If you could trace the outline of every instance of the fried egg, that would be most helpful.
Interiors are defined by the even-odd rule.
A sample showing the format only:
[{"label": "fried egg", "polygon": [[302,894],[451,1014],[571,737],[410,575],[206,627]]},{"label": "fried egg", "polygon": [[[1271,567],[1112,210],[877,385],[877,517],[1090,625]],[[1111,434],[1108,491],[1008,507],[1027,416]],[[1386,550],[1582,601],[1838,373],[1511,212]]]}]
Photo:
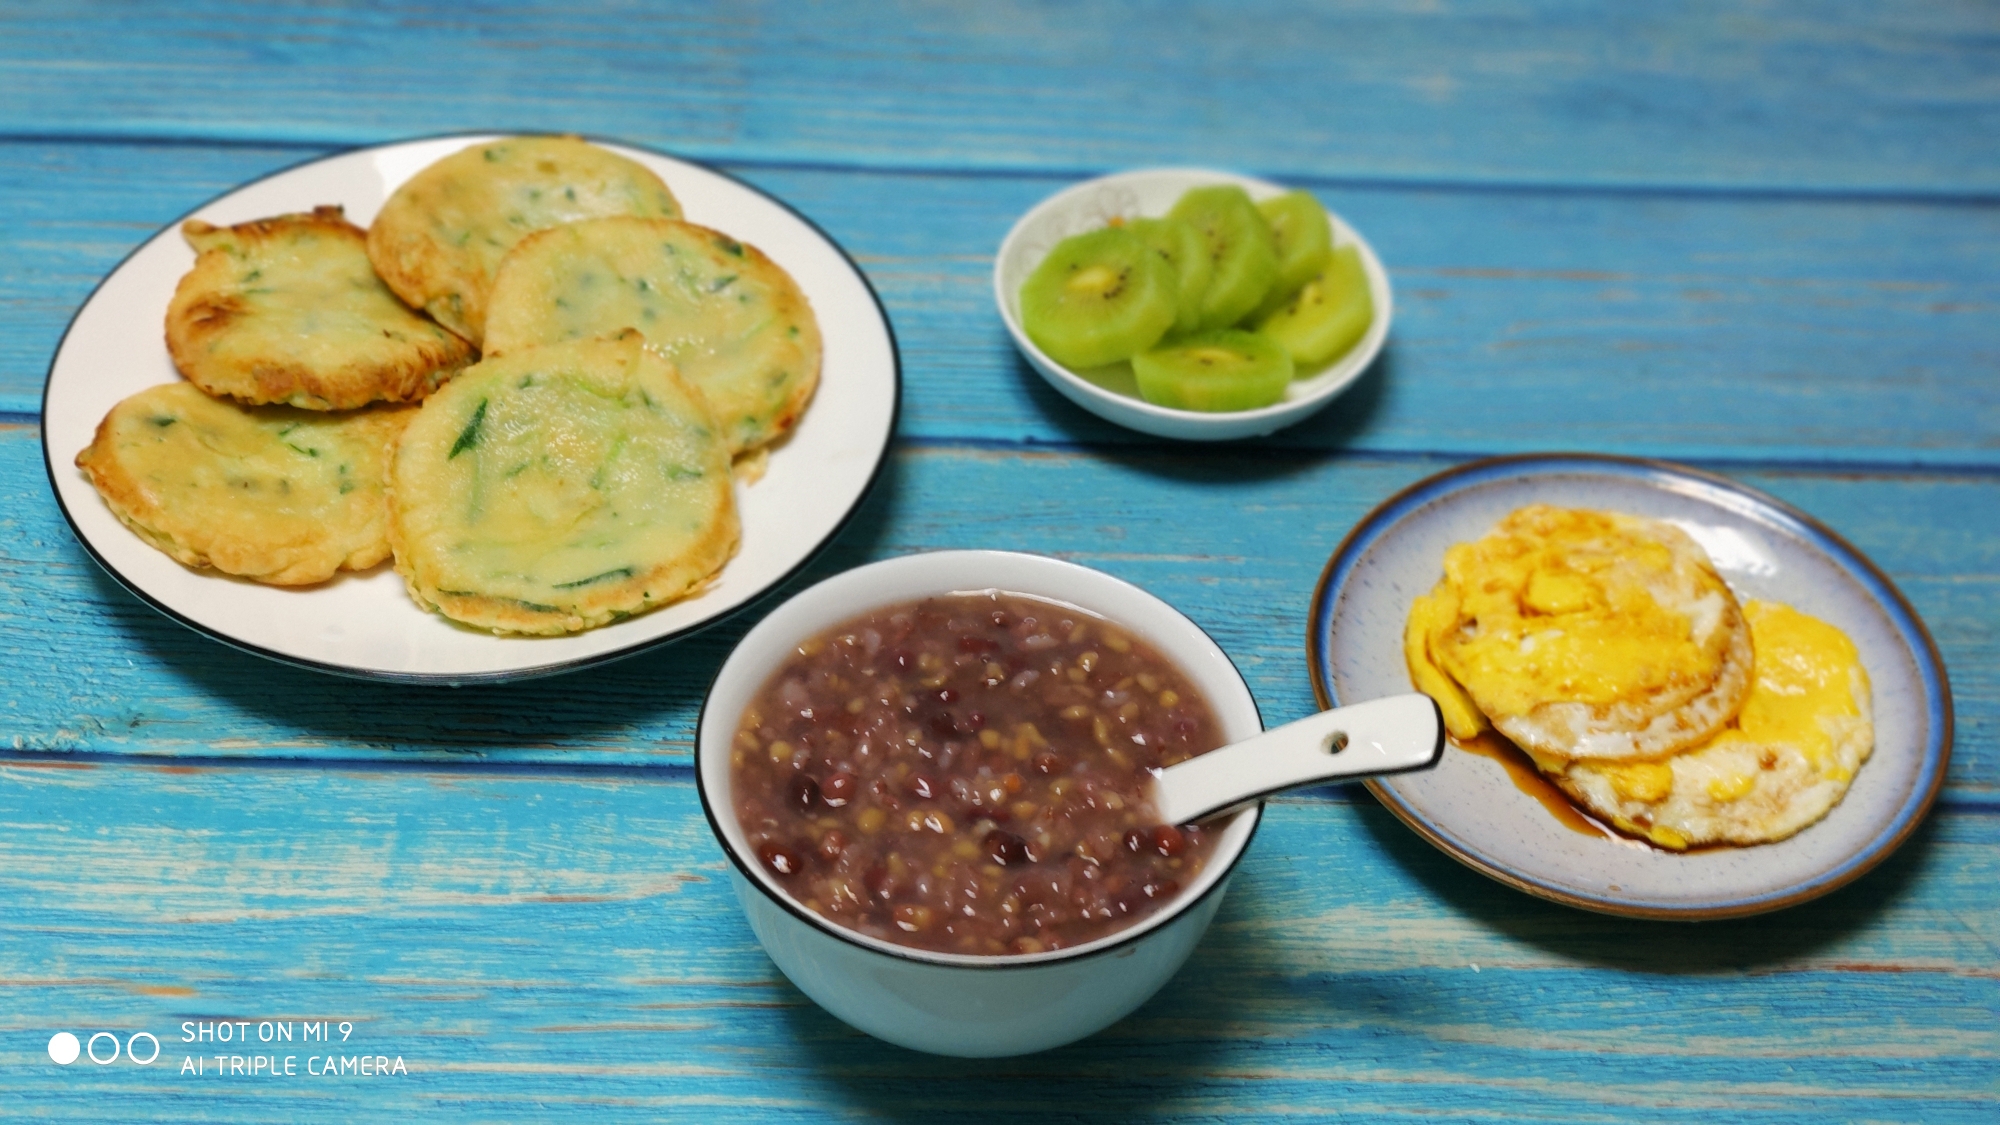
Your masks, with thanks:
[{"label": "fried egg", "polygon": [[1417,687],[1439,701],[1451,733],[1464,740],[1490,725],[1534,755],[1600,761],[1654,760],[1708,740],[1735,715],[1750,688],[1752,641],[1736,600],[1701,548],[1686,533],[1664,522],[1623,514],[1536,505],[1510,513],[1488,536],[1447,550],[1442,581],[1413,605],[1406,629],[1404,653]]},{"label": "fried egg", "polygon": [[1755,671],[1747,698],[1733,721],[1710,741],[1660,761],[1623,763],[1572,761],[1537,756],[1537,764],[1578,803],[1625,831],[1674,850],[1705,844],[1755,844],[1783,839],[1820,820],[1841,799],[1874,746],[1869,679],[1852,641],[1838,628],[1784,605],[1753,601],[1744,607],[1755,649]]}]

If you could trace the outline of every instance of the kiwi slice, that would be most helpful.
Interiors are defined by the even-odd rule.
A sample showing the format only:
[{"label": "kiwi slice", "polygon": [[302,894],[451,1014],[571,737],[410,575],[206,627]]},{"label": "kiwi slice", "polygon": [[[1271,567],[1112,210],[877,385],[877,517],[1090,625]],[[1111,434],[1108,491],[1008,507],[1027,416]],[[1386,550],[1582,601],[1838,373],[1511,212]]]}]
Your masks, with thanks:
[{"label": "kiwi slice", "polygon": [[1367,333],[1374,311],[1367,277],[1356,246],[1346,245],[1334,250],[1324,267],[1301,287],[1291,300],[1258,322],[1257,331],[1282,345],[1302,373],[1318,368],[1352,348]]},{"label": "kiwi slice", "polygon": [[1278,278],[1259,310],[1259,316],[1267,314],[1288,300],[1324,267],[1332,252],[1332,227],[1326,211],[1309,192],[1294,191],[1256,204],[1272,230],[1278,265]]},{"label": "kiwi slice", "polygon": [[1213,329],[1182,338],[1132,357],[1132,364],[1141,397],[1148,402],[1172,408],[1210,412],[1238,411],[1258,408],[1278,401],[1293,378],[1294,363],[1285,348],[1265,336],[1237,329]]},{"label": "kiwi slice", "polygon": [[1090,368],[1118,362],[1156,344],[1175,323],[1178,310],[1177,278],[1171,266],[1137,234],[1122,227],[1109,227],[1063,239],[1030,275],[1020,292],[1020,312],[1024,331],[1044,353],[1069,368]]},{"label": "kiwi slice", "polygon": [[1178,311],[1173,331],[1183,333],[1195,331],[1200,323],[1202,299],[1212,275],[1212,263],[1201,235],[1189,224],[1173,218],[1141,218],[1128,221],[1127,227],[1136,233],[1175,270],[1178,281]]},{"label": "kiwi slice", "polygon": [[1233,326],[1261,305],[1278,276],[1277,254],[1268,223],[1244,190],[1231,184],[1189,189],[1169,212],[1171,217],[1191,224],[1207,243],[1213,273],[1203,296],[1199,326],[1205,329]]}]

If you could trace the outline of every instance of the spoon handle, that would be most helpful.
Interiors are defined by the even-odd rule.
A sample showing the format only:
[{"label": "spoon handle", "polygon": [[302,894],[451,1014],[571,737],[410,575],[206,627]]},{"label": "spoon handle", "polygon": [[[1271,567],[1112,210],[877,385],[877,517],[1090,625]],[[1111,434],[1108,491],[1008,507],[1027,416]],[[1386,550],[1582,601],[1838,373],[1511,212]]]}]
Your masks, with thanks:
[{"label": "spoon handle", "polygon": [[1412,692],[1322,712],[1155,772],[1154,801],[1162,823],[1179,825],[1298,786],[1431,768],[1439,760],[1444,744],[1444,726],[1437,705],[1426,695]]}]

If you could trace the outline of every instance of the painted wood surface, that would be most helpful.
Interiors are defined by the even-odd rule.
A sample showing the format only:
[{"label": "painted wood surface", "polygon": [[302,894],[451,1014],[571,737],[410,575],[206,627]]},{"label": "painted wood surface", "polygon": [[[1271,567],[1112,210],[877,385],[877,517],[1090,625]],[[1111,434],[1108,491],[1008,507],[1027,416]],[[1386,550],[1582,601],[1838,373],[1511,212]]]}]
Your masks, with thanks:
[{"label": "painted wood surface", "polygon": [[[2000,315],[2000,9],[1985,3],[1613,6],[1542,2],[1278,5],[528,5],[244,8],[209,1],[168,6],[22,4],[0,8],[0,910],[0,1116],[116,1120],[986,1119],[1912,1120],[1986,1122],[2000,1107]],[[306,675],[231,651],[166,621],[94,569],[49,498],[35,424],[44,370],[72,310],[123,254],[169,221],[235,184],[339,146],[493,126],[585,130],[710,160],[793,203],[853,252],[888,306],[906,361],[905,410],[890,470],[853,527],[792,588],[865,560],[939,546],[1004,546],[1052,552],[1137,581],[1188,612],[1239,662],[1269,723],[1312,708],[1302,655],[1305,609],[1325,556],[1367,509],[1408,482],[1480,454],[1556,448],[1660,455],[1716,467],[1821,517],[1884,567],[1932,627],[1954,679],[1959,739],[1938,812],[1887,865],[1830,898],[1765,918],[1691,928],[1617,921],[1550,906],[1490,883],[1428,848],[1361,792],[1315,791],[1277,803],[1195,961],[1145,1009],[1082,1045],[1023,1060],[966,1064],[884,1048],[827,1017],[777,975],[740,919],[688,779],[693,720],[710,675],[757,610],[673,648],[586,674],[493,689],[399,689]],[[1085,173],[1177,161],[1230,166],[1309,186],[1373,240],[1397,285],[1397,324],[1384,361],[1332,411],[1271,439],[1217,448],[1176,446],[1114,430],[1049,392],[1011,351],[990,305],[990,252],[1022,209]],[[407,1078],[181,1078],[182,1055],[274,1053],[176,1041],[181,1022],[321,1020],[356,1024],[347,1052],[403,1056]],[[53,1029],[156,1033],[166,1067],[54,1067],[42,1048]]]},{"label": "painted wood surface", "polygon": [[[825,1015],[775,973],[744,925],[688,781],[457,771],[389,772],[301,768],[0,768],[0,893],[25,906],[0,914],[0,967],[10,1008],[43,1022],[6,1035],[0,1058],[11,1092],[54,1116],[316,1121],[411,1112],[426,1120],[534,1120],[606,1114],[759,1121],[858,1118],[1219,1121],[1256,1113],[1477,1120],[1990,1122],[2000,1041],[1992,885],[2000,878],[2000,817],[1942,814],[1882,870],[1836,896],[1769,918],[1689,929],[1598,918],[1526,898],[1468,873],[1411,836],[1367,796],[1280,801],[1233,882],[1215,927],[1186,969],[1142,1010],[1091,1041],[1029,1059],[941,1060],[883,1047]],[[292,1053],[301,1072],[324,1046],[180,1043],[182,1023],[322,1020],[356,1025],[343,1051],[404,1058],[407,1078],[222,1079],[175,1073],[188,1055]],[[151,1033],[163,1041],[161,1062],[83,1073],[46,1064],[39,1026]]]},{"label": "painted wood surface", "polygon": [[[1371,375],[1332,409],[1261,444],[1265,447],[1471,454],[1581,448],[1684,459],[1952,466],[2000,464],[2000,389],[1991,375],[2000,352],[2000,208],[1953,203],[1358,187],[1312,182],[1321,198],[1364,232],[1387,263],[1398,297],[1391,343]],[[902,347],[908,376],[902,434],[914,440],[1076,445],[1151,444],[1071,405],[1042,382],[1011,348],[993,305],[990,257],[1014,219],[1069,179],[781,169],[723,165],[798,207],[850,250],[884,299]],[[36,411],[49,359],[70,313],[127,251],[185,212],[237,183],[302,160],[295,150],[44,144],[0,145],[0,222],[15,232],[0,287],[0,410]]]},{"label": "painted wood surface", "polygon": [[[711,676],[749,621],[727,623],[690,641],[591,673],[504,686],[451,689],[365,684],[284,668],[215,643],[167,619],[124,592],[89,560],[49,503],[24,518],[0,515],[0,532],[15,543],[14,557],[0,559],[0,606],[40,648],[0,648],[17,667],[9,714],[15,750],[220,757],[289,756],[402,760],[431,757],[628,765],[690,761],[694,718]],[[1303,656],[1305,615],[1321,568],[1346,531],[1382,499],[1451,462],[1428,459],[1274,457],[1255,448],[1145,453],[1048,453],[924,446],[904,450],[849,531],[789,591],[871,558],[953,547],[1019,549],[1059,555],[1132,580],[1188,612],[1238,662],[1272,725],[1315,709]],[[1950,774],[1951,791],[1985,799],[2000,792],[2000,759],[1991,736],[2000,730],[2000,624],[1990,612],[2000,574],[2000,488],[1987,476],[1764,472],[1740,477],[1810,512],[1829,513],[1834,527],[1887,570],[1931,627],[1954,677],[1961,736]],[[31,491],[43,469],[31,430],[0,428],[0,487]]]},{"label": "painted wood surface", "polygon": [[1992,196],[2000,187],[2000,152],[1976,140],[2000,132],[1994,93],[2000,15],[1980,0],[1914,5],[1810,2],[1601,5],[1573,0],[1455,0],[1300,4],[1264,0],[1200,7],[1154,2],[1083,5],[1017,0],[971,5],[905,0],[887,4],[572,5],[561,2],[331,8],[298,0],[246,9],[220,3],[133,6],[17,3],[0,12],[0,131],[20,135],[149,137],[343,144],[466,127],[597,131],[721,158],[990,172],[1098,169],[1192,159],[1295,177],[1703,187]]}]

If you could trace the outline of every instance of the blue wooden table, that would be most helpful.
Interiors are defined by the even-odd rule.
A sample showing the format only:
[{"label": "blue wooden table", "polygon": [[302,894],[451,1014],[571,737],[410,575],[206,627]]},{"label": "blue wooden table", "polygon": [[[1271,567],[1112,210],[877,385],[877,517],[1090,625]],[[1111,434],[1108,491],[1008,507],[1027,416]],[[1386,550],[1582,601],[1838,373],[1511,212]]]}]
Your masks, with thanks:
[{"label": "blue wooden table", "polygon": [[[0,1050],[0,1117],[94,1120],[956,1119],[1347,1119],[1990,1122],[2000,1118],[2000,110],[2000,8],[1989,2],[1603,5],[1531,0],[1417,4],[891,4],[243,6],[196,0],[170,5],[12,3],[0,8]],[[1742,922],[1682,927],[1595,917],[1507,891],[1430,849],[1361,791],[1315,791],[1276,802],[1214,928],[1185,971],[1137,1014],[1073,1048],[1011,1061],[948,1061],[881,1046],[826,1016],[775,973],[737,911],[689,775],[692,723],[708,679],[750,618],[613,667],[510,687],[436,690],[342,682],[244,656],[165,620],[97,571],[63,524],[43,476],[37,421],[44,371],[68,318],[101,276],[155,229],[236,183],[340,147],[460,129],[587,131],[709,161],[791,202],[849,248],[883,297],[904,348],[905,407],[887,473],[851,528],[796,584],[907,550],[983,545],[1047,551],[1135,580],[1188,612],[1239,662],[1271,723],[1310,711],[1303,623],[1316,574],[1343,533],[1375,503],[1421,476],[1484,454],[1576,448],[1679,459],[1728,474],[1813,512],[1877,560],[1927,619],[1952,674],[1959,726],[1948,784],[1926,826],[1881,869],[1821,901]],[[1015,355],[990,304],[989,256],[1016,215],[1067,182],[1116,168],[1176,162],[1229,167],[1310,188],[1372,239],[1398,291],[1396,329],[1374,371],[1324,415],[1265,440],[1205,448],[1152,440],[1102,424],[1049,391]],[[294,1076],[184,1075],[183,1022],[240,1025],[234,1053],[298,1057]],[[55,1066],[44,1047],[53,1031],[158,1035],[160,1063]],[[306,1076],[308,1056],[400,1057],[405,1074]],[[347,1042],[260,1042],[260,1022],[348,1024]]]}]

